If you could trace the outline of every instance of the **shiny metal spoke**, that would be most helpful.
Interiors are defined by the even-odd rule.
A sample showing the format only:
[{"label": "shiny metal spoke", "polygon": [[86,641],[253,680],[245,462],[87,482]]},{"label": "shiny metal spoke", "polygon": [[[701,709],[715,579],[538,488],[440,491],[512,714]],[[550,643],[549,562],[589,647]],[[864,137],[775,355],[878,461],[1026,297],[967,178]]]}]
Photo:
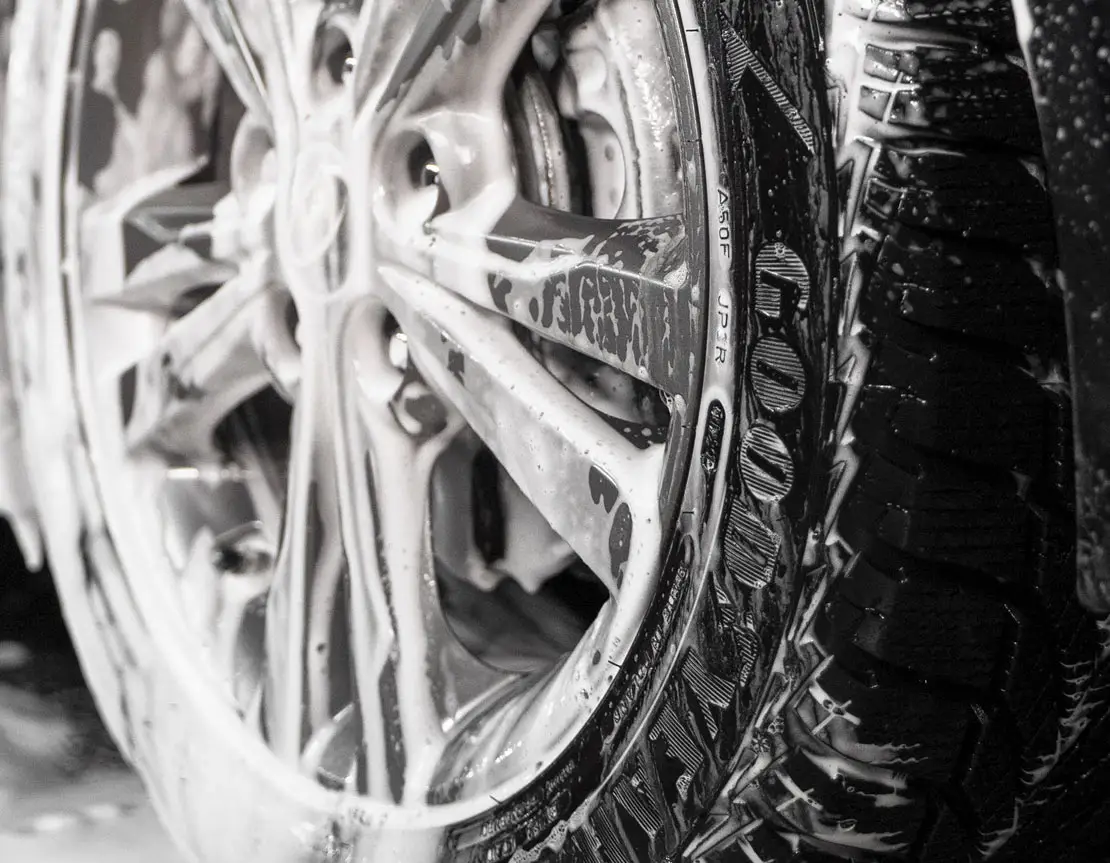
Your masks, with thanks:
[{"label": "shiny metal spoke", "polygon": [[615,596],[620,592],[625,573],[649,571],[658,553],[661,534],[658,497],[663,447],[657,444],[641,449],[629,442],[604,419],[558,383],[498,318],[410,271],[383,265],[379,270],[390,291],[389,304],[407,334],[414,361],[431,386],[444,396],[483,440],[534,506]]},{"label": "shiny metal spoke", "polygon": [[269,104],[274,117],[275,138],[280,141],[284,132],[299,129],[306,106],[306,89],[310,79],[311,35],[320,5],[320,1],[300,2],[296,0],[236,0],[256,24],[258,32],[256,37],[270,94]]},{"label": "shiny metal spoke", "polygon": [[352,79],[352,95],[356,114],[368,120],[379,112],[385,100],[383,94],[386,89],[383,82],[388,81],[409,43],[416,39],[416,25],[422,16],[428,14],[427,3],[417,0],[409,3],[362,3],[354,28],[352,47],[355,61]]},{"label": "shiny metal spoke", "polygon": [[267,283],[265,262],[257,261],[246,264],[240,273],[181,317],[171,322],[150,352],[129,372],[135,379],[134,403],[125,427],[126,441],[133,448],[152,448],[179,454],[211,455],[211,432],[230,410],[271,383],[271,375],[261,358],[264,338],[257,325],[264,302],[274,300]]},{"label": "shiny metal spoke", "polygon": [[601,220],[548,208],[516,199],[487,234],[473,233],[474,219],[468,208],[442,216],[430,225],[435,244],[430,248],[436,282],[450,287],[475,304],[504,315],[540,335],[636,377],[668,393],[685,393],[694,363],[697,310],[689,269],[689,246],[682,216],[631,220]]}]

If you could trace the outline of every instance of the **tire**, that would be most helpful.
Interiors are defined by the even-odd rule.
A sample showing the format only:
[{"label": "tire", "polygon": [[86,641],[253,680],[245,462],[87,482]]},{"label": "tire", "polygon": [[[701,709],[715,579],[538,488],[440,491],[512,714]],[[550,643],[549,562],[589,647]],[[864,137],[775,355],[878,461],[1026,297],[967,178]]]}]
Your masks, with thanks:
[{"label": "tire", "polygon": [[585,727],[537,780],[474,816],[445,819],[428,833],[381,814],[358,799],[289,780],[233,712],[206,695],[209,684],[152,613],[166,610],[127,559],[105,513],[105,478],[96,472],[82,399],[80,337],[50,220],[58,220],[63,65],[83,2],[21,4],[16,18],[5,146],[5,309],[26,449],[52,569],[83,664],[108,724],[147,784],[158,811],[185,852],[199,860],[458,861],[556,860],[625,863],[761,861],[1020,859],[1050,831],[1090,816],[1070,799],[1105,753],[1108,624],[1081,610],[1075,598],[1074,473],[1066,337],[1037,118],[1009,3],[918,2],[886,6],[787,0],[774,4],[682,0],[665,6],[683,26],[676,79],[690,79],[699,133],[682,155],[703,165],[708,210],[700,227],[707,278],[696,331],[705,336],[702,384],[690,407],[683,505],[665,536],[666,563],[635,643]]}]

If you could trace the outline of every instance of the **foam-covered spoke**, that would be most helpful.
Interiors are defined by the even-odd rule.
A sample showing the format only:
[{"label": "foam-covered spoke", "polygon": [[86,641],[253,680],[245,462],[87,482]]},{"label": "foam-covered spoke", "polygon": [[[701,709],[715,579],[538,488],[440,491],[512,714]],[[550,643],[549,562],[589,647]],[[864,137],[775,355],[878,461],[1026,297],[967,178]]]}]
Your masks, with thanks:
[{"label": "foam-covered spoke", "polygon": [[[452,207],[473,203],[479,231],[489,229],[488,215],[502,212],[516,191],[516,152],[507,130],[503,93],[509,73],[549,5],[549,0],[419,0],[406,10],[407,4],[365,4],[361,24],[366,32],[356,67],[356,137],[370,142],[385,129],[423,139],[428,145]],[[397,34],[390,38],[378,37],[383,32]],[[386,26],[375,23],[384,18]]]},{"label": "foam-covered spoke", "polygon": [[[258,95],[247,97],[256,101],[261,100],[259,122],[270,129],[276,145],[294,147],[305,115],[306,95],[311,57],[310,39],[319,3],[301,3],[296,0],[187,0],[187,4],[198,22],[210,47],[237,90],[258,91]],[[256,106],[244,98],[245,106],[253,110]]]},{"label": "foam-covered spoke", "polygon": [[208,165],[203,157],[151,172],[129,184],[111,197],[89,207],[82,215],[82,231],[87,258],[91,261],[88,297],[96,305],[118,306],[160,314],[172,314],[185,294],[195,288],[221,284],[235,274],[233,245],[242,220],[226,184],[189,182]]},{"label": "foam-covered spoke", "polygon": [[330,719],[330,675],[319,664],[319,655],[328,655],[335,599],[347,563],[339,525],[336,453],[333,438],[334,391],[326,367],[318,357],[324,348],[315,337],[304,344],[304,369],[294,413],[288,473],[285,516],[266,611],[266,674],[265,717],[270,746],[289,764],[299,765],[304,746],[314,731]]},{"label": "foam-covered spoke", "polygon": [[359,24],[360,33],[355,103],[377,111],[412,90],[413,105],[424,108],[451,102],[463,96],[498,97],[510,71],[552,0],[415,0],[411,3],[365,3]]},{"label": "foam-covered spoke", "polygon": [[235,277],[198,302],[196,306],[171,322],[151,349],[126,375],[134,379],[134,402],[125,409],[126,436],[130,447],[150,447],[179,454],[210,455],[212,430],[231,409],[270,383],[270,374],[260,357],[259,313],[266,301],[272,300],[262,264],[249,264]]},{"label": "foam-covered spoke", "polygon": [[103,298],[104,302],[143,311],[172,314],[194,289],[221,284],[231,278],[237,271],[230,261],[237,219],[225,202],[229,202],[227,185],[214,183],[179,186],[155,193],[127,212],[121,223],[126,273],[120,294]]},{"label": "foam-covered spoke", "polygon": [[[433,397],[416,377],[401,377],[382,352],[383,310],[370,304],[349,315],[337,306],[307,310],[309,328],[305,338],[290,477],[286,535],[279,557],[278,587],[271,599],[275,622],[271,650],[301,650],[306,626],[294,610],[310,601],[314,582],[328,578],[337,558],[349,574],[350,651],[355,696],[369,769],[359,778],[365,792],[377,799],[422,803],[445,741],[444,723],[462,705],[481,694],[503,677],[467,656],[449,630],[440,610],[428,529],[430,477],[438,457],[460,426],[426,404]],[[285,694],[274,702],[287,727],[282,744],[291,754],[296,747],[298,688],[304,701],[308,684],[289,656],[279,670],[275,665],[273,688]]]},{"label": "foam-covered spoke", "polygon": [[378,426],[370,435],[351,430],[351,444],[360,443],[350,467],[348,536],[360,549],[351,559],[352,650],[367,753],[371,766],[365,778],[367,793],[376,798],[421,804],[444,741],[442,722],[448,714],[446,668],[437,660],[446,630],[435,631],[441,621],[428,533],[428,493],[433,462],[440,448],[436,443],[417,445],[400,430]]},{"label": "foam-covered spoke", "polygon": [[466,206],[431,223],[437,241],[432,250],[435,279],[479,305],[495,311],[542,335],[672,393],[685,392],[692,371],[697,313],[688,264],[688,242],[683,219],[679,215],[637,220],[602,220],[551,209],[516,199],[487,234],[475,234],[471,228],[477,221]]},{"label": "foam-covered spoke", "polygon": [[[352,43],[356,61],[353,80],[353,92],[356,109],[367,117],[378,111],[385,101],[384,92],[397,92],[397,88],[387,86],[403,55],[412,50],[409,46],[413,41],[423,41],[429,34],[418,29],[418,22],[429,13],[425,0],[406,3],[361,3]],[[440,9],[444,9],[444,3],[439,2]]]},{"label": "foam-covered spoke", "polygon": [[244,16],[243,12],[254,13],[258,3],[248,0],[182,0],[200,33],[245,107],[265,124],[272,126],[273,122],[266,82],[244,25],[244,21],[251,22],[251,15]]},{"label": "foam-covered spoke", "polygon": [[658,553],[660,538],[658,493],[663,447],[654,443],[640,450],[562,385],[526,349],[501,318],[473,306],[447,290],[407,270],[388,266],[380,268],[384,283],[390,287],[391,303],[406,332],[413,358],[428,382],[461,413],[544,517],[614,594],[620,589],[625,572],[647,572]]}]

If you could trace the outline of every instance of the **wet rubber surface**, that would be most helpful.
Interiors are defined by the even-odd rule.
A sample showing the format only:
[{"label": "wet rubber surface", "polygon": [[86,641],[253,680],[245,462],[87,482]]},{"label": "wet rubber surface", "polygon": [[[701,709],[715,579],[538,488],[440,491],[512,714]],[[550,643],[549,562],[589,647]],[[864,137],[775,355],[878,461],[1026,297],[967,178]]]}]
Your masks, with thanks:
[{"label": "wet rubber surface", "polygon": [[47,574],[31,575],[24,573],[5,527],[0,538],[0,859],[8,863],[141,863],[177,863],[181,860],[159,824],[140,781],[122,760],[101,724],[66,635]]}]

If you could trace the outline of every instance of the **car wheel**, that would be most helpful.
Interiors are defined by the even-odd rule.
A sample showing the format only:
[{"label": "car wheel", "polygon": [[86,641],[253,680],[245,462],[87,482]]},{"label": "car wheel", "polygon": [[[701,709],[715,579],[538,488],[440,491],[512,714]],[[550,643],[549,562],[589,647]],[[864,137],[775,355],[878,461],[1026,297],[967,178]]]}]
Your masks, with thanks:
[{"label": "car wheel", "polygon": [[13,32],[4,145],[5,309],[25,447],[54,577],[99,706],[181,847],[199,860],[379,861],[985,859],[1012,841],[1083,740],[1107,646],[1105,625],[1076,603],[1073,471],[1067,346],[1037,117],[1009,3],[638,0],[390,3],[363,0],[45,0],[20,5]]}]

